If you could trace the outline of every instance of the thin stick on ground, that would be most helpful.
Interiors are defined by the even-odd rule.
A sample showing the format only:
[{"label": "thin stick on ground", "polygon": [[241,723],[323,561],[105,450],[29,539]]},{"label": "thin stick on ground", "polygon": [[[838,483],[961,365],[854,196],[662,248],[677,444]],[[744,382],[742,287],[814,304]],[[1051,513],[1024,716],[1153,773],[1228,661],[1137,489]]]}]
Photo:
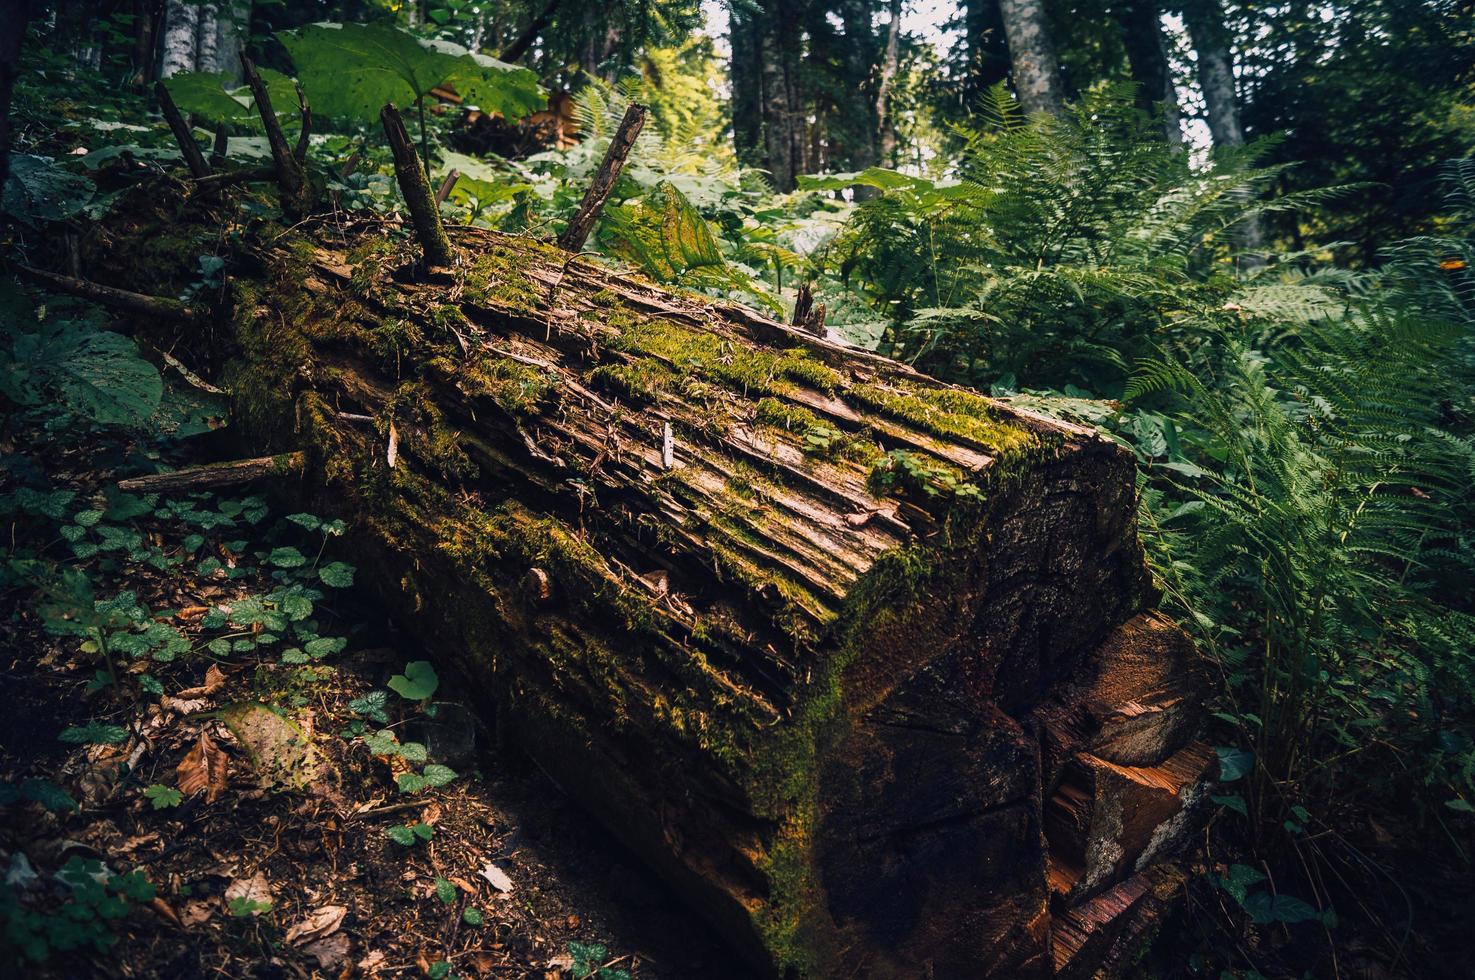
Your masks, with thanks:
[{"label": "thin stick on ground", "polygon": [[174,102],[166,86],[162,81],[155,83],[154,90],[162,112],[179,147],[192,177],[198,179],[209,175],[212,171],[204,158],[187,122]]},{"label": "thin stick on ground", "polygon": [[559,247],[575,253],[581,250],[600,215],[629,155],[630,151],[644,124],[647,112],[646,106],[633,102],[627,109],[601,164],[579,207],[558,241]]},{"label": "thin stick on ground", "polygon": [[264,478],[300,473],[305,465],[305,455],[302,451],[186,468],[170,472],[154,474],[122,480],[117,485],[119,490],[132,493],[175,492],[192,491],[241,484]]},{"label": "thin stick on ground", "polygon": [[16,268],[24,278],[50,289],[80,297],[123,312],[180,323],[194,323],[200,321],[200,315],[176,299],[152,296],[115,288],[83,279],[51,272],[25,265],[17,265]]}]

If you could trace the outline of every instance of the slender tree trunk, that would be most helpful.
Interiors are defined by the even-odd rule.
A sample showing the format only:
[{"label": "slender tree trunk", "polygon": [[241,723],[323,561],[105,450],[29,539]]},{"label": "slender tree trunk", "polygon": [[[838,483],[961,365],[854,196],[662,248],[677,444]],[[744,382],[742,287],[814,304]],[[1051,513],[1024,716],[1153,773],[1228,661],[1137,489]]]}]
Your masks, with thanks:
[{"label": "slender tree trunk", "polygon": [[1042,0],[999,0],[999,10],[1006,34],[1013,72],[1014,86],[1020,103],[1026,112],[1059,114],[1064,106],[1064,88],[1059,65]]},{"label": "slender tree trunk", "polygon": [[249,32],[252,9],[251,0],[223,0],[217,16],[216,51],[217,70],[225,73],[238,84],[243,80],[240,68],[240,55]]},{"label": "slender tree trunk", "polygon": [[740,164],[751,167],[764,167],[762,85],[760,24],[747,9],[734,7],[731,13],[729,39],[731,50],[730,74],[732,123],[735,153]]},{"label": "slender tree trunk", "polygon": [[26,37],[29,21],[36,11],[36,0],[21,0],[8,18],[7,30],[0,37],[0,188],[4,187],[9,172],[10,120],[9,113],[15,84],[20,72],[21,51]]},{"label": "slender tree trunk", "polygon": [[134,69],[129,85],[136,90],[144,89],[152,80],[156,63],[155,42],[161,11],[160,0],[134,0],[132,10],[134,18],[134,42],[132,56]]},{"label": "slender tree trunk", "polygon": [[[872,27],[873,3],[868,0],[845,0],[838,7],[844,31],[843,59],[844,68],[839,89],[846,100],[841,106],[839,115],[831,129],[839,145],[832,148],[831,158],[836,169],[862,170],[876,163],[879,128],[875,116],[875,92],[878,45]],[[856,188],[858,195],[863,196],[870,188]]]},{"label": "slender tree trunk", "polygon": [[882,62],[875,107],[879,128],[879,161],[882,166],[895,166],[896,130],[889,103],[893,84],[898,67],[901,11],[901,0],[890,0],[890,19],[884,57]]},{"label": "slender tree trunk", "polygon": [[160,77],[167,78],[181,71],[193,71],[196,67],[196,42],[200,8],[186,0],[167,0],[163,27]]},{"label": "slender tree trunk", "polygon": [[1120,25],[1133,79],[1137,85],[1137,101],[1143,111],[1161,116],[1165,136],[1170,144],[1182,145],[1181,114],[1161,26],[1161,16],[1156,0],[1123,0],[1113,12]]},{"label": "slender tree trunk", "polygon": [[965,41],[968,61],[966,74],[962,88],[963,107],[966,112],[972,112],[984,93],[999,82],[1007,80],[1010,67],[1009,52],[999,8],[999,0],[967,0],[965,14]]},{"label": "slender tree trunk", "polygon": [[539,13],[531,19],[524,31],[499,55],[503,61],[516,62],[523,57],[542,31],[547,27],[559,5],[559,0],[550,0]]},{"label": "slender tree trunk", "polygon": [[[1245,137],[1240,118],[1230,39],[1219,0],[1191,0],[1184,7],[1184,17],[1196,54],[1198,78],[1205,102],[1207,121],[1215,148],[1231,149],[1245,146]],[[1238,230],[1239,247],[1253,253],[1263,249],[1266,243],[1263,223],[1258,215],[1241,223]],[[1257,256],[1246,260],[1252,266],[1262,262]]]},{"label": "slender tree trunk", "polygon": [[763,135],[766,164],[776,189],[786,193],[794,188],[796,171],[793,149],[794,125],[790,110],[790,84],[785,47],[789,40],[783,19],[766,15],[760,37],[760,56],[762,91]]}]

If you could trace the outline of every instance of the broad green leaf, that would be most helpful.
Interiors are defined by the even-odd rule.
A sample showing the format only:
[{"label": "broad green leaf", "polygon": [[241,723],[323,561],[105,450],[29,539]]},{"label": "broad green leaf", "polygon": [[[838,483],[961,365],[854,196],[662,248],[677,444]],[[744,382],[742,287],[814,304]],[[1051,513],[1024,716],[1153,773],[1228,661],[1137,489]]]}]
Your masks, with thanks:
[{"label": "broad green leaf", "polygon": [[284,546],[273,549],[267,557],[269,563],[280,568],[295,568],[306,564],[307,559],[299,550],[293,547]]},{"label": "broad green leaf", "polygon": [[3,189],[0,210],[33,227],[45,222],[64,220],[81,212],[94,196],[96,188],[91,179],[61,169],[48,158],[25,154],[13,154],[10,159],[10,171]]},{"label": "broad green leaf", "polygon": [[438,677],[432,665],[426,661],[414,661],[406,664],[404,673],[391,677],[387,683],[388,687],[407,700],[416,701],[430,697],[439,685]]},{"label": "broad green leaf", "polygon": [[319,23],[277,35],[291,56],[314,112],[369,123],[376,122],[385,103],[409,106],[439,84],[452,84],[465,100],[487,112],[499,113],[516,119],[545,105],[536,76],[530,71],[475,54],[448,42],[424,41],[396,28],[380,25]]},{"label": "broad green leaf", "polygon": [[1227,782],[1234,781],[1242,777],[1252,770],[1255,761],[1253,753],[1237,747],[1217,747],[1216,751],[1220,764],[1220,780]]},{"label": "broad green leaf", "polygon": [[175,788],[160,784],[155,784],[146,788],[143,792],[143,796],[151,801],[154,810],[158,810],[177,806],[183,799],[181,792]]},{"label": "broad green leaf", "polygon": [[319,577],[326,585],[336,588],[346,588],[353,586],[354,576],[354,566],[341,562],[333,562],[319,569]]},{"label": "broad green leaf", "polygon": [[396,825],[385,830],[385,836],[395,843],[406,847],[413,846],[418,839],[410,827],[403,825]]},{"label": "broad green leaf", "polygon": [[429,786],[437,788],[448,784],[458,778],[458,774],[449,767],[439,764],[431,764],[424,767],[423,774]]},{"label": "broad green leaf", "polygon": [[632,262],[660,281],[671,282],[694,270],[705,267],[724,268],[725,264],[714,238],[705,221],[670,182],[661,182],[648,199],[634,206],[608,207],[599,237],[613,253]]},{"label": "broad green leaf", "polygon": [[15,334],[9,351],[0,349],[0,391],[23,404],[39,404],[48,393],[58,396],[67,408],[99,424],[136,427],[145,423],[159,407],[164,385],[157,369],[139,356],[134,341],[121,335],[79,324],[61,321],[43,325],[35,332]]},{"label": "broad green leaf", "polygon": [[444,904],[449,905],[454,904],[456,897],[456,887],[451,882],[444,878],[437,877],[435,881],[435,888],[437,897]]},{"label": "broad green leaf", "polygon": [[164,80],[164,84],[175,104],[182,113],[190,114],[210,123],[227,123],[243,121],[255,115],[249,97],[244,98],[227,92],[228,83],[234,80],[224,73],[180,72]]}]

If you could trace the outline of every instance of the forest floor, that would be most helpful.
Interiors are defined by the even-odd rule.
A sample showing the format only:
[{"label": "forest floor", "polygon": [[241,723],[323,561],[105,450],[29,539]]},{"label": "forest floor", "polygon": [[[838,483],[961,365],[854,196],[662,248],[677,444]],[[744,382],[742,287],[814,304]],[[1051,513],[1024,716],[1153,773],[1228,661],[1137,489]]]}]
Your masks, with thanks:
[{"label": "forest floor", "polygon": [[[0,868],[24,898],[0,911],[0,945],[20,945],[40,975],[166,977],[522,976],[544,978],[738,978],[747,974],[707,929],[548,778],[496,741],[468,707],[446,699],[452,678],[423,699],[398,696],[385,686],[420,696],[428,683],[412,664],[429,654],[381,620],[340,564],[326,562],[337,527],[233,491],[180,498],[124,495],[112,489],[127,448],[83,442],[62,453],[30,455],[40,446],[5,446],[6,454],[42,463],[0,489],[10,506],[8,545],[39,536],[43,554],[74,553],[57,567],[94,607],[123,613],[89,634],[86,611],[54,584],[0,592],[3,703],[0,730]],[[120,665],[118,683],[109,683],[96,651],[99,636]],[[328,532],[299,551],[285,541],[310,529]]]}]

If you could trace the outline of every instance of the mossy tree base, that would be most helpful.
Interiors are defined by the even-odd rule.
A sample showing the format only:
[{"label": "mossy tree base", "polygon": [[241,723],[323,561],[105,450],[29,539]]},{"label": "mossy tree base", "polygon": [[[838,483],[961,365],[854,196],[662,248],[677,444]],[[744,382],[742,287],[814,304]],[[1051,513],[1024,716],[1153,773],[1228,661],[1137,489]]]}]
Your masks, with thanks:
[{"label": "mossy tree base", "polygon": [[[305,225],[238,255],[232,330],[210,341],[233,395],[236,423],[259,451],[306,451],[312,490],[353,520],[367,575],[533,758],[700,907],[762,971],[778,977],[1049,976],[1054,970],[1045,811],[1068,756],[1110,724],[1090,714],[1136,697],[1132,682],[1091,686],[1101,654],[1138,643],[1128,624],[1153,598],[1134,525],[1134,470],[1129,454],[1091,430],[1055,422],[932,380],[890,360],[832,344],[739,307],[670,291],[529,240],[461,229],[451,236],[463,259],[454,269],[418,271],[414,244],[386,239],[380,226]],[[1153,735],[1151,719],[1131,729],[1141,766],[1182,747],[1191,725]],[[1042,710],[1049,706],[1077,727],[1050,737]]]}]

